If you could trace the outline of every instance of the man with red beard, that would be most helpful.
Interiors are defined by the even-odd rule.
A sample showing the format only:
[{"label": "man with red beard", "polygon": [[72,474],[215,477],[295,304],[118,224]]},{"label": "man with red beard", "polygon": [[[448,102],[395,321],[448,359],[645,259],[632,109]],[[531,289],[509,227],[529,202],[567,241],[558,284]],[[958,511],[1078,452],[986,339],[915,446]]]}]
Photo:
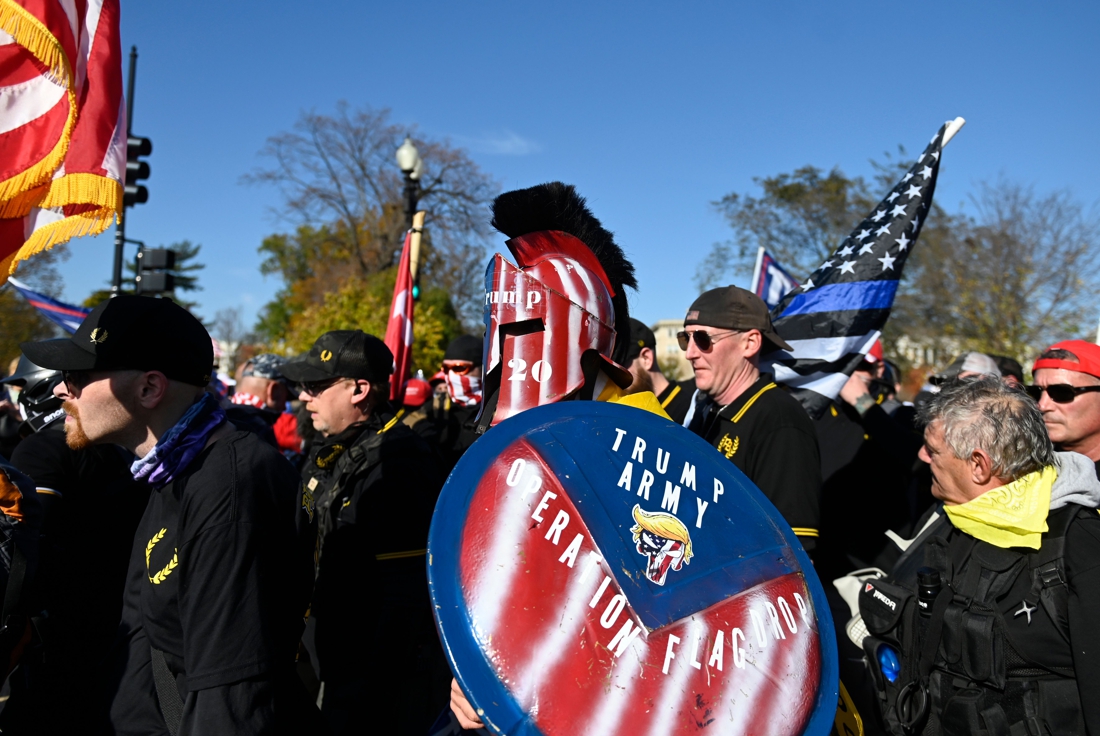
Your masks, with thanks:
[{"label": "man with red beard", "polygon": [[55,394],[65,402],[67,443],[75,450],[93,444],[119,444],[136,455],[131,474],[150,485],[150,498],[135,538],[123,601],[122,619],[111,660],[109,728],[116,733],[311,733],[318,716],[294,670],[294,660],[311,586],[311,541],[300,538],[295,522],[296,474],[274,448],[229,423],[215,398],[205,392],[213,359],[210,337],[198,319],[170,300],[127,295],[115,297],[94,309],[71,338],[21,344],[24,352],[36,365],[63,372]]}]

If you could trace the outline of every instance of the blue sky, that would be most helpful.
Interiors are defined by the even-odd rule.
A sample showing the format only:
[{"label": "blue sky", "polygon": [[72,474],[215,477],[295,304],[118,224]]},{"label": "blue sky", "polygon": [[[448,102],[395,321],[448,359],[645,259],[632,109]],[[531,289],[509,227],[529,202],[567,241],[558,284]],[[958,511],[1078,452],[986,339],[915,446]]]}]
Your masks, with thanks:
[{"label": "blue sky", "polygon": [[[680,317],[695,295],[694,270],[713,242],[729,238],[729,230],[709,204],[726,193],[753,191],[752,179],[810,164],[854,174],[870,174],[868,160],[900,145],[919,151],[943,121],[961,114],[969,123],[945,152],[936,199],[951,211],[960,208],[976,183],[1003,175],[1044,192],[1065,187],[1087,206],[1100,201],[1097,74],[1100,70],[1100,3],[796,2],[772,3],[541,3],[220,2],[156,3],[122,0],[123,47],[139,46],[134,133],[153,139],[149,203],[130,210],[127,235],[153,246],[186,239],[203,244],[200,313],[209,318],[222,307],[242,307],[249,324],[280,284],[259,274],[257,247],[265,235],[286,228],[268,212],[280,200],[273,189],[239,184],[240,176],[262,163],[257,153],[269,136],[290,128],[301,110],[332,111],[336,102],[392,108],[394,119],[466,147],[482,168],[509,189],[555,179],[574,183],[637,265],[640,290],[631,296],[632,313],[644,321]],[[61,267],[68,300],[79,301],[109,278],[114,241],[110,233],[71,242],[72,258]]]}]

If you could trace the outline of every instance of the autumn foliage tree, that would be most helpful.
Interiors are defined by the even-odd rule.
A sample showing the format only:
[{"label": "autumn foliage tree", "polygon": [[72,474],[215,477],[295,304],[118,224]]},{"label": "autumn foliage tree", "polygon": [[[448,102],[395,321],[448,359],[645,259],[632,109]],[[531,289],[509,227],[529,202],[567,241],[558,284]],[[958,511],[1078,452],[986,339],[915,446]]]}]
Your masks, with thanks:
[{"label": "autumn foliage tree", "polygon": [[[392,293],[384,294],[386,282],[391,290],[406,227],[403,196],[404,181],[393,156],[406,133],[412,137],[423,161],[419,207],[427,213],[421,256],[421,283],[424,294],[414,322],[416,342],[429,354],[461,331],[463,321],[472,326],[479,319],[480,283],[489,235],[488,206],[499,187],[477,167],[465,151],[442,141],[428,139],[391,122],[389,110],[351,109],[341,102],[333,115],[303,113],[290,131],[271,137],[260,153],[267,165],[244,177],[246,183],[276,186],[283,200],[274,213],[292,229],[266,237],[260,247],[263,273],[280,277],[285,285],[262,313],[257,331],[272,344],[284,342],[288,349],[299,349],[335,323],[384,334]],[[432,365],[415,361],[426,370]]]}]

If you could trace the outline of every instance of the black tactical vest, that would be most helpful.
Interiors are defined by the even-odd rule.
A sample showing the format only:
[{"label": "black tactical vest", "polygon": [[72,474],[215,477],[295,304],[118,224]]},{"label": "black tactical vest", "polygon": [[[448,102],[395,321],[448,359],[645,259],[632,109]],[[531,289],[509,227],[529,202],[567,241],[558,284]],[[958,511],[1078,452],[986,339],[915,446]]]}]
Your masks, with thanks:
[{"label": "black tactical vest", "polygon": [[[890,578],[866,582],[860,592],[860,612],[870,634],[863,642],[886,727],[894,734],[1022,736],[1084,732],[1083,714],[1072,662],[1068,622],[1068,595],[1064,559],[1066,531],[1079,514],[1097,513],[1072,504],[1050,514],[1040,550],[1002,549],[960,532],[944,517],[931,526],[898,562]],[[937,577],[941,583],[938,591],[927,582]]]},{"label": "black tactical vest", "polygon": [[385,414],[371,422],[346,446],[339,443],[327,443],[313,453],[303,468],[302,506],[316,516],[319,558],[325,537],[335,526],[335,511],[354,481],[367,474],[381,462],[381,445],[388,439],[387,430],[393,427],[392,415]]}]

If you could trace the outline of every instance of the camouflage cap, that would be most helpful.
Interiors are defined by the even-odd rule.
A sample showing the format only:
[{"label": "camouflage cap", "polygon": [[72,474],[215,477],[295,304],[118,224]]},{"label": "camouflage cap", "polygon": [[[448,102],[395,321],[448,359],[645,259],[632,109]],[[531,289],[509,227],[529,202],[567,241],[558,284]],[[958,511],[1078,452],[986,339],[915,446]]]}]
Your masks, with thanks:
[{"label": "camouflage cap", "polygon": [[241,374],[241,378],[253,376],[273,380],[285,380],[279,368],[287,362],[285,357],[270,353],[262,353],[251,358],[245,363]]}]

